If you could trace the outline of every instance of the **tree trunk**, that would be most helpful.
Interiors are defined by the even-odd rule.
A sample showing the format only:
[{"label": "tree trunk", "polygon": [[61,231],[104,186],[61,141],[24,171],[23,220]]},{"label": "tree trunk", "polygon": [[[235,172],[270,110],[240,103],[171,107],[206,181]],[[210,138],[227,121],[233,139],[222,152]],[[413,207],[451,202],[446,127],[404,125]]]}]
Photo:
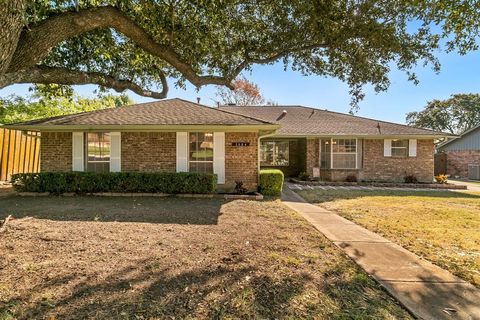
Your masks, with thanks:
[{"label": "tree trunk", "polygon": [[0,0],[0,71],[0,75],[4,74],[9,66],[16,48],[23,26],[23,20],[26,7],[26,0]]}]

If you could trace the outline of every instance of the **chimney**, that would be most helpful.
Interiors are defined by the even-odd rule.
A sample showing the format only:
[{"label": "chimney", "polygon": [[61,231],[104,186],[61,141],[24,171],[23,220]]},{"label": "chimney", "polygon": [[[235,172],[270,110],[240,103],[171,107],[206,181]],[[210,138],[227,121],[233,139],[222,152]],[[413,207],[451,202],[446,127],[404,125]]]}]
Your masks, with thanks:
[{"label": "chimney", "polygon": [[197,103],[200,104],[200,102],[201,98],[199,97],[197,97]]}]

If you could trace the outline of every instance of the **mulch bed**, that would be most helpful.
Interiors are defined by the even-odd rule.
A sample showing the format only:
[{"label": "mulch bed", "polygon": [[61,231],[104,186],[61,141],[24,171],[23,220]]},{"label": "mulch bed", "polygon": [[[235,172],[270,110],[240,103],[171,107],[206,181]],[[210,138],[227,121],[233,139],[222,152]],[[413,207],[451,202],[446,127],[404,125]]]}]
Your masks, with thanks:
[{"label": "mulch bed", "polygon": [[468,186],[464,185],[457,185],[446,183],[447,184],[429,183],[399,183],[377,182],[346,182],[314,181],[316,180],[308,181],[304,181],[293,178],[289,180],[294,183],[303,185],[340,186],[360,186],[375,187],[379,187],[406,188],[410,188],[433,189],[447,189],[466,190]]}]

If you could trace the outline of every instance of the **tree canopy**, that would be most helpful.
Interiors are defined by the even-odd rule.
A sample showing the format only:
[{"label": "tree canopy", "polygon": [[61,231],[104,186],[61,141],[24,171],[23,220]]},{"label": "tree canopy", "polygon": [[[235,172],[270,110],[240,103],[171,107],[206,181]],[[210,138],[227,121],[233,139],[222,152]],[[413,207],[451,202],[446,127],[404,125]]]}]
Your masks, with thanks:
[{"label": "tree canopy", "polygon": [[439,131],[448,132],[455,134],[459,134],[475,126],[480,124],[480,94],[454,94],[449,99],[443,100],[435,100],[428,102],[427,106],[421,112],[412,112],[408,113],[406,119],[408,124],[419,127],[428,128]]},{"label": "tree canopy", "polygon": [[94,98],[84,98],[74,93],[71,88],[55,85],[38,85],[33,88],[33,92],[29,97],[11,96],[7,98],[0,99],[0,124],[12,123],[42,118],[76,113],[116,107],[133,103],[125,94],[115,96],[110,94],[102,94]]},{"label": "tree canopy", "polygon": [[392,65],[406,72],[410,80],[417,81],[412,69],[419,64],[431,65],[437,71],[440,65],[434,55],[442,42],[447,50],[458,50],[461,54],[477,48],[476,38],[479,34],[480,10],[478,1],[427,0],[411,0],[382,1],[372,0],[298,1],[286,0],[264,1],[230,1],[148,0],[142,1],[120,0],[60,0],[42,1],[20,0],[0,0],[0,88],[17,83],[94,84],[121,92],[128,89],[140,95],[159,99],[166,97],[168,90],[167,78],[173,80],[177,86],[184,86],[186,80],[197,87],[211,84],[232,87],[232,82],[243,70],[248,70],[255,64],[270,64],[282,60],[284,65],[303,74],[336,77],[349,85],[355,101],[362,98],[362,86],[370,84],[378,91],[385,90],[389,85],[388,74]]}]

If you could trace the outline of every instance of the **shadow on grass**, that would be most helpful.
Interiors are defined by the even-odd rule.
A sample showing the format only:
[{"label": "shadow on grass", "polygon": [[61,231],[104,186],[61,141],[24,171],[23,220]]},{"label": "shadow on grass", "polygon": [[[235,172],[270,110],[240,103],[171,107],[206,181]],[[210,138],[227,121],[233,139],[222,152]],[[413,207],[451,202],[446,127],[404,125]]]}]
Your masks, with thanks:
[{"label": "shadow on grass", "polygon": [[443,191],[421,191],[399,190],[354,190],[348,189],[330,190],[315,189],[311,190],[294,190],[308,202],[328,202],[336,200],[346,200],[367,197],[422,197],[445,198],[470,199],[480,199],[480,194],[469,193],[465,192]]},{"label": "shadow on grass", "polygon": [[20,218],[29,216],[41,219],[64,221],[100,221],[139,222],[173,224],[191,224],[206,225],[217,224],[219,215],[221,215],[221,206],[228,201],[221,199],[197,199],[142,197],[67,197],[24,197],[12,196],[0,198],[0,220],[11,214],[16,218]]}]

